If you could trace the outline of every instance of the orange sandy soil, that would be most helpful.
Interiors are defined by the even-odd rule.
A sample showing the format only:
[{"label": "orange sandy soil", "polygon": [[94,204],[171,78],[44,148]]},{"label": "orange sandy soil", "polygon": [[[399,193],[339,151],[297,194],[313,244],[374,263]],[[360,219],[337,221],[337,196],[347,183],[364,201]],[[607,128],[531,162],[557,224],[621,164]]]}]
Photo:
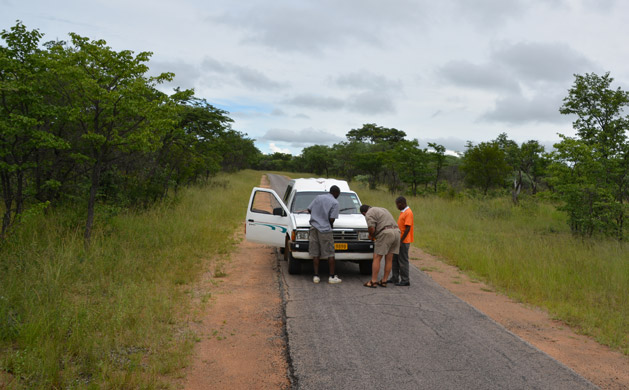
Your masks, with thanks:
[{"label": "orange sandy soil", "polygon": [[[290,388],[284,336],[282,305],[275,249],[264,245],[251,243],[243,240],[229,261],[220,269],[227,276],[217,277],[210,269],[202,279],[199,289],[211,293],[210,303],[193,328],[199,339],[195,349],[195,355],[191,364],[186,370],[183,388],[190,390],[216,389],[214,390],[261,389],[278,390]],[[266,176],[262,177],[261,187],[268,187]],[[237,233],[238,238],[242,240],[244,235],[242,231]],[[216,272],[216,262],[212,266]],[[257,205],[259,209],[264,205]]]},{"label": "orange sandy soil", "polygon": [[223,269],[228,275],[220,279],[219,284],[210,288],[212,294],[211,303],[201,321],[193,327],[200,340],[196,346],[192,363],[187,369],[184,388],[189,390],[224,389],[289,389],[290,385],[283,333],[282,302],[280,297],[276,256],[274,249],[267,246],[243,241],[229,263]]},{"label": "orange sandy soil", "polygon": [[[282,308],[275,250],[267,246],[242,241],[222,270],[228,275],[217,279],[209,269],[199,288],[211,292],[210,302],[193,327],[199,338],[191,365],[186,369],[182,387],[186,389],[290,389],[283,331]],[[472,280],[455,267],[448,265],[417,248],[411,248],[411,262],[455,295],[481,311],[513,333],[564,364],[603,389],[629,389],[629,358],[573,331],[561,322],[553,320],[544,311],[521,304],[493,291],[485,284]],[[265,176],[261,185],[268,185]]]}]

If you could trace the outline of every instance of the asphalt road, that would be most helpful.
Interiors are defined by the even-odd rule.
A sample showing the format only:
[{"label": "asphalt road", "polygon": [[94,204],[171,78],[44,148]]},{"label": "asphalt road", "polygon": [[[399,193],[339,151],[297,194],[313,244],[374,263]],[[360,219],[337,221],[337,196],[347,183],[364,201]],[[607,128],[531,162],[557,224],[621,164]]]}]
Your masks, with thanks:
[{"label": "asphalt road", "polygon": [[[307,265],[303,275],[289,275],[286,262],[280,261],[280,268],[285,308],[288,345],[294,389],[366,389],[370,388],[419,389],[595,389],[596,387],[566,367],[511,333],[437,284],[433,280],[412,265],[410,274],[411,286],[370,289],[361,285],[369,278],[359,274],[357,264],[337,262],[337,272],[344,282],[334,285],[327,284],[326,267],[321,267],[322,283],[314,284]],[[271,185],[282,198],[286,183],[283,177],[269,174]]]}]

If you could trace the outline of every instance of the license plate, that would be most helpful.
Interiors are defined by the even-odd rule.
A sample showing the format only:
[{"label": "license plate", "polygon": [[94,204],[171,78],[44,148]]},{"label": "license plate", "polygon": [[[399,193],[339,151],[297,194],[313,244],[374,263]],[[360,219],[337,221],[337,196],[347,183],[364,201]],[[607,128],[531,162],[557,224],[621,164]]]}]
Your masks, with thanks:
[{"label": "license plate", "polygon": [[334,244],[335,250],[347,250],[348,248],[348,244],[346,243],[336,243]]}]

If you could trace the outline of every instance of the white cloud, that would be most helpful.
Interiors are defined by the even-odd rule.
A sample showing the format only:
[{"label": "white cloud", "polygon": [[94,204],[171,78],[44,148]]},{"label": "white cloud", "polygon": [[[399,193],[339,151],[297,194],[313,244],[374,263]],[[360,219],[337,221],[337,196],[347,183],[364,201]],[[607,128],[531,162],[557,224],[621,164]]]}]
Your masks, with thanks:
[{"label": "white cloud", "polygon": [[394,105],[389,95],[383,92],[377,92],[368,91],[352,94],[343,99],[334,97],[310,95],[301,95],[285,100],[284,103],[305,108],[327,111],[336,111],[345,110],[363,114],[368,114],[391,113],[395,111]]},{"label": "white cloud", "polygon": [[277,144],[273,143],[269,143],[269,149],[270,149],[272,153],[278,153],[291,154],[291,151],[287,148],[281,148],[275,145]]},{"label": "white cloud", "polygon": [[348,110],[364,114],[370,114],[393,113],[395,112],[395,108],[391,99],[387,94],[374,92],[362,92],[362,93],[351,95],[347,101],[346,106]]},{"label": "white cloud", "polygon": [[521,42],[497,47],[490,56],[494,63],[509,69],[513,72],[513,79],[522,79],[526,81],[539,82],[537,81],[560,83],[573,79],[573,74],[591,72],[595,67],[592,61],[565,43],[549,42]]},{"label": "white cloud", "polygon": [[563,97],[559,96],[543,95],[537,95],[531,98],[527,98],[520,95],[510,95],[497,100],[495,107],[491,110],[482,115],[481,120],[485,121],[511,124],[540,123],[544,122],[560,124],[568,122],[565,116],[559,113]]},{"label": "white cloud", "polygon": [[208,22],[215,23],[223,23],[239,27],[246,32],[245,42],[251,45],[259,44],[282,51],[292,51],[308,53],[328,50],[334,47],[357,43],[380,46],[385,44],[387,33],[394,31],[398,24],[420,23],[424,16],[420,2],[409,0],[390,0],[386,4],[376,0],[348,0],[339,2],[334,0],[302,0],[298,2],[290,0],[279,0],[273,2],[255,1],[232,3],[229,9],[212,17]]},{"label": "white cloud", "polygon": [[445,80],[457,86],[502,91],[516,91],[520,89],[516,79],[506,70],[497,65],[491,64],[476,65],[466,61],[457,60],[449,62],[439,69],[438,72]]},{"label": "white cloud", "polygon": [[321,96],[316,95],[312,94],[302,94],[286,100],[285,99],[284,103],[291,105],[309,108],[313,108],[327,111],[334,110],[338,110],[342,109],[345,105],[344,100],[338,98]]},{"label": "white cloud", "polygon": [[170,70],[176,74],[174,82],[163,87],[195,88],[195,95],[230,112],[234,129],[249,134],[268,150],[268,143],[292,150],[315,143],[330,144],[340,141],[349,130],[368,122],[405,131],[410,139],[445,139],[447,149],[458,150],[461,140],[488,141],[504,131],[514,139],[535,139],[552,142],[558,132],[569,133],[571,121],[557,112],[577,73],[607,71],[624,90],[629,86],[629,55],[625,49],[629,26],[629,2],[614,0],[444,0],[439,2],[424,0],[276,0],[209,1],[187,0],[175,3],[162,0],[76,2],[67,0],[53,2],[41,0],[15,1],[0,0],[3,5],[0,15],[0,29],[9,29],[17,19],[45,34],[44,40],[67,39],[70,30],[92,39],[103,39],[115,50],[152,51],[151,74]]},{"label": "white cloud", "polygon": [[165,72],[171,72],[175,74],[175,77],[172,82],[165,83],[165,86],[170,88],[179,87],[183,89],[193,89],[197,84],[202,74],[197,66],[181,61],[161,61],[153,59],[149,62],[150,70],[149,74],[156,76]]},{"label": "white cloud", "polygon": [[338,76],[332,81],[337,85],[342,88],[377,91],[382,92],[402,89],[403,85],[399,80],[390,79],[383,75],[375,74],[369,71],[363,70],[364,71],[347,73]]},{"label": "white cloud", "polygon": [[201,64],[201,68],[214,79],[231,79],[243,86],[255,90],[277,90],[286,87],[285,83],[280,82],[273,80],[260,71],[254,68],[218,61],[212,58],[205,58]]},{"label": "white cloud", "polygon": [[287,143],[295,146],[299,146],[313,144],[331,144],[343,141],[345,138],[334,135],[325,131],[309,128],[297,130],[280,129],[276,128],[267,130],[265,134],[259,140]]}]

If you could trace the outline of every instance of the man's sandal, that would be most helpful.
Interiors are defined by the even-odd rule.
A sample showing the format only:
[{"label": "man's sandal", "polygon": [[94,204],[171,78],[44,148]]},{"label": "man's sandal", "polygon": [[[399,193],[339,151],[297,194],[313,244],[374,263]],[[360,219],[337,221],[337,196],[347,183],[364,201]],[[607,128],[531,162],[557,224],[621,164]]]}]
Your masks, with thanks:
[{"label": "man's sandal", "polygon": [[370,280],[366,282],[363,285],[363,286],[371,288],[376,288],[378,283],[377,282],[373,282]]},{"label": "man's sandal", "polygon": [[387,283],[389,282],[386,281],[382,281],[382,280],[376,283],[381,287],[387,288],[385,287],[387,287]]}]

